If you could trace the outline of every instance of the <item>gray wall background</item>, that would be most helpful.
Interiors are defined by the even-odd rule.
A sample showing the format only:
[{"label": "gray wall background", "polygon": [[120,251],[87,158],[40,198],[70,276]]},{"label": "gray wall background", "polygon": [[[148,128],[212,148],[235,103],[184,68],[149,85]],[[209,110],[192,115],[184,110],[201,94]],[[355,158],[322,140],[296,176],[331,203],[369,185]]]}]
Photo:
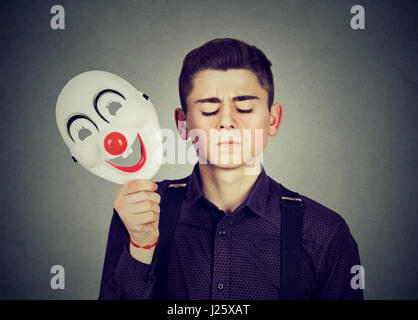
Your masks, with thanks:
[{"label": "gray wall background", "polygon": [[[98,178],[73,162],[56,126],[55,105],[59,91],[69,79],[81,72],[94,69],[105,70],[119,75],[150,96],[159,114],[162,127],[174,129],[173,109],[179,105],[177,82],[183,58],[190,50],[215,37],[235,37],[261,48],[273,63],[276,91],[275,101],[284,104],[284,117],[278,135],[270,141],[264,156],[264,164],[269,175],[286,186],[311,198],[338,212],[347,222],[358,244],[365,273],[367,299],[418,299],[417,202],[417,152],[418,50],[418,10],[416,1],[228,1],[157,1],[1,1],[0,65],[1,127],[0,299],[97,299],[107,237],[117,185]],[[191,172],[193,165],[164,165],[154,180],[184,177]],[[366,30],[353,31],[350,27],[350,7],[356,4],[364,5],[366,15]],[[66,15],[66,29],[54,31],[50,27],[50,7],[55,4],[64,5]],[[52,265],[63,265],[66,272],[66,290],[52,290],[50,286]]]}]

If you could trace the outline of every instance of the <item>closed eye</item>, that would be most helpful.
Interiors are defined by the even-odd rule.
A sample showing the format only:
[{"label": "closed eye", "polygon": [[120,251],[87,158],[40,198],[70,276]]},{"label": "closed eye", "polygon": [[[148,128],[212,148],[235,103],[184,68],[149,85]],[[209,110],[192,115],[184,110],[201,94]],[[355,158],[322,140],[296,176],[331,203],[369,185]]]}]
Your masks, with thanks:
[{"label": "closed eye", "polygon": [[241,109],[237,109],[239,113],[250,113],[254,110],[253,109],[249,109],[245,110]]},{"label": "closed eye", "polygon": [[[240,113],[246,113],[244,114],[250,113],[254,110],[252,109],[238,109],[236,110]],[[217,109],[216,111],[212,112],[203,112],[202,110],[202,115],[207,116],[215,115],[218,111]]]},{"label": "closed eye", "polygon": [[218,111],[217,109],[216,111],[212,112],[203,112],[202,110],[202,115],[207,116],[215,115]]}]

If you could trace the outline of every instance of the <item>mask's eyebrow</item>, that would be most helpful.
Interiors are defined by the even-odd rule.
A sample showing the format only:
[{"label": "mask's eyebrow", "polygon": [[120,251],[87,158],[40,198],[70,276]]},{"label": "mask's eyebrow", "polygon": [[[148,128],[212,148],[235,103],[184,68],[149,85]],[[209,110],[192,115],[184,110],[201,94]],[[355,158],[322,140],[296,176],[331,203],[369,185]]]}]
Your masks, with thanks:
[{"label": "mask's eyebrow", "polygon": [[73,142],[75,142],[70,132],[70,127],[73,122],[78,119],[85,119],[91,122],[96,128],[99,131],[97,126],[91,119],[86,116],[81,114],[77,114],[69,118],[69,120],[67,122],[67,130],[68,134]]},{"label": "mask's eyebrow", "polygon": [[[211,97],[209,98],[199,99],[194,102],[195,103],[220,103],[221,101],[219,98],[215,97]],[[259,100],[259,97],[250,95],[243,95],[241,96],[237,96],[232,98],[233,101],[241,101],[257,99]]]},{"label": "mask's eyebrow", "polygon": [[105,89],[98,93],[94,99],[94,108],[95,110],[101,118],[105,121],[109,123],[109,121],[105,119],[99,111],[97,105],[99,99],[104,93],[111,92],[116,94],[123,98],[125,100],[127,99],[119,92],[115,90],[111,89]]}]

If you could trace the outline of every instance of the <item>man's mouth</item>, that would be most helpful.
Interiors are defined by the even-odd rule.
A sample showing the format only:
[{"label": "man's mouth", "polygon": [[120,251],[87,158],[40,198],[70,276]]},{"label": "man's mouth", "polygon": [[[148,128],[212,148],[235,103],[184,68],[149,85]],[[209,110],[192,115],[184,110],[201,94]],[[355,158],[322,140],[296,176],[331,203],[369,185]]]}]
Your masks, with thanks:
[{"label": "man's mouth", "polygon": [[219,145],[227,145],[240,144],[240,142],[238,141],[231,140],[227,141],[222,141],[217,144]]},{"label": "man's mouth", "polygon": [[118,157],[111,160],[104,160],[109,164],[115,168],[121,171],[131,173],[136,172],[141,169],[144,165],[146,161],[147,156],[145,147],[138,132],[137,137],[130,147],[129,146],[124,153]]}]

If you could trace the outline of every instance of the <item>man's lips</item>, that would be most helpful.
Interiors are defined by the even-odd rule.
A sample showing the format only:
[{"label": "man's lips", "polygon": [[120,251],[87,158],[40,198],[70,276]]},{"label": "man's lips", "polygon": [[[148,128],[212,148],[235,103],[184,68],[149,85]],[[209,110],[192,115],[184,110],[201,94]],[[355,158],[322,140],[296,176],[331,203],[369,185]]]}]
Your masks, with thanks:
[{"label": "man's lips", "polygon": [[[147,155],[145,147],[139,133],[137,133],[138,140],[140,147],[140,153],[138,149],[135,153],[135,151],[133,151],[134,155],[129,155],[131,156],[135,156],[135,154],[140,154],[140,158],[138,162],[135,164],[131,166],[125,166],[114,163],[109,160],[105,160],[106,162],[115,168],[121,171],[130,173],[135,172],[136,172],[141,169],[144,165],[146,161]],[[135,143],[134,141],[133,146]],[[121,155],[119,158],[122,157]]]},{"label": "man's lips", "polygon": [[223,142],[219,142],[218,145],[227,145],[240,144],[240,142],[236,141],[225,141]]}]

